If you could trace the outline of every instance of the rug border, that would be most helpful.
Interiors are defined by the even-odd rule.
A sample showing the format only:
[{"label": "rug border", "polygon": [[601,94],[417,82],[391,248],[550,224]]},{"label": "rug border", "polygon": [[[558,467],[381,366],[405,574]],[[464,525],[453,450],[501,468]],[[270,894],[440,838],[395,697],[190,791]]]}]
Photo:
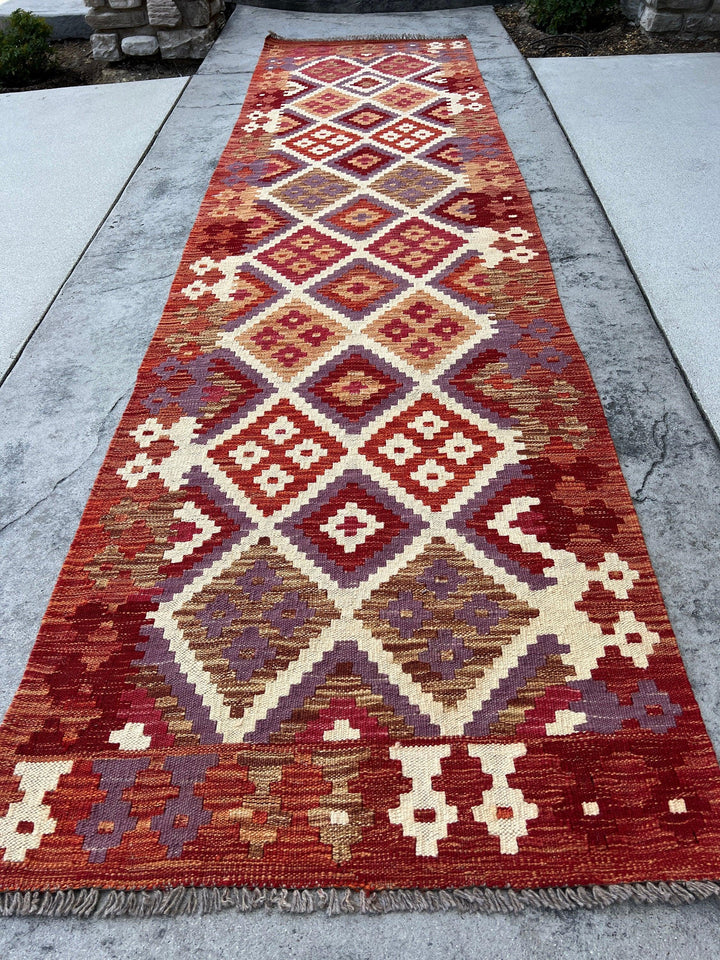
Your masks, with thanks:
[{"label": "rug border", "polygon": [[412,888],[391,889],[370,892],[348,887],[287,888],[257,887],[176,887],[153,891],[92,888],[46,891],[6,891],[0,895],[0,917],[73,917],[84,919],[138,918],[205,915],[231,910],[244,913],[262,909],[298,915],[324,912],[328,917],[355,914],[374,915],[415,912],[428,913],[450,912],[484,914],[517,914],[527,909],[562,911],[578,909],[605,909],[620,903],[662,904],[679,906],[720,897],[720,881],[651,882],[529,889],[479,887],[422,889]]}]

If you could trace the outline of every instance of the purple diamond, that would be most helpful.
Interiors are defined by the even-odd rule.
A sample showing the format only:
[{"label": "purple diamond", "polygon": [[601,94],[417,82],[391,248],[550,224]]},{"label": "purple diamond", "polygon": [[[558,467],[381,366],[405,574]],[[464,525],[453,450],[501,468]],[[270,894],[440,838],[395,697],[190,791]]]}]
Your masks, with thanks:
[{"label": "purple diamond", "polygon": [[313,617],[316,612],[314,608],[310,608],[306,602],[300,599],[298,592],[292,592],[286,594],[275,606],[264,614],[264,619],[270,623],[283,637],[288,638],[292,637],[296,629]]},{"label": "purple diamond", "polygon": [[461,638],[455,636],[450,629],[441,629],[428,643],[428,648],[419,655],[419,660],[428,664],[433,672],[440,675],[443,680],[454,680],[457,671],[468,661],[472,659],[474,651],[466,646]]},{"label": "purple diamond", "polygon": [[464,622],[470,626],[474,627],[480,636],[484,636],[503,619],[510,614],[483,593],[477,593],[459,609],[455,611],[455,618]]},{"label": "purple diamond", "polygon": [[248,571],[236,580],[236,584],[241,587],[251,602],[256,603],[262,600],[266,593],[275,587],[281,585],[282,581],[265,560],[259,560]]},{"label": "purple diamond", "polygon": [[408,639],[427,621],[432,619],[432,615],[424,606],[421,601],[415,600],[411,591],[400,591],[398,598],[390,602],[386,608],[380,612],[380,617],[388,621],[391,626],[397,630],[401,638]]},{"label": "purple diamond", "polygon": [[417,582],[424,586],[440,600],[444,600],[460,586],[465,583],[466,578],[460,575],[455,567],[443,558],[437,558],[433,564],[424,571],[422,575],[417,578]]},{"label": "purple diamond", "polygon": [[245,629],[242,634],[235,637],[229,647],[223,650],[223,656],[225,656],[237,679],[242,682],[249,680],[255,671],[261,668],[271,656],[268,640],[260,635],[258,628],[254,626]]}]

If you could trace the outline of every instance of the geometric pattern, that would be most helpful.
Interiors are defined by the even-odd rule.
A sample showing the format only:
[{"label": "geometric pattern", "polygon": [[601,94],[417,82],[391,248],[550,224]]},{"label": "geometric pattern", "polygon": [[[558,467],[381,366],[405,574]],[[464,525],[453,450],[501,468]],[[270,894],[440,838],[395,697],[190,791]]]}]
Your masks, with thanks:
[{"label": "geometric pattern", "polygon": [[414,384],[412,380],[368,350],[358,347],[350,347],[321,367],[298,389],[298,393],[318,410],[347,432],[358,434],[372,421],[404,397]]},{"label": "geometric pattern", "polygon": [[[319,888],[348,888],[415,903],[417,888],[471,902],[557,887],[602,887],[652,883],[639,896],[687,895],[681,884],[720,878],[720,772],[689,685],[587,366],[565,320],[533,209],[466,40],[285,41],[269,37],[233,134],[214,174],[133,393],[97,480],[17,695],[0,730],[0,886],[6,911],[91,912],[97,888],[115,891],[100,909],[166,912],[190,902],[270,902],[304,907]],[[590,894],[551,894],[552,903],[585,902]],[[234,894],[194,888],[244,888]]]}]

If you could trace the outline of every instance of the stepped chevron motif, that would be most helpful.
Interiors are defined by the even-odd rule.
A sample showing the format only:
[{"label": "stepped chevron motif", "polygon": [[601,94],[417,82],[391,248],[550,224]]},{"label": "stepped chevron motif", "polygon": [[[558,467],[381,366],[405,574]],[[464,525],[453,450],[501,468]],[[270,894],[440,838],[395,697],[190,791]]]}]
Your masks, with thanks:
[{"label": "stepped chevron motif", "polygon": [[587,367],[565,321],[528,193],[499,126],[467,40],[294,42],[269,39],[237,125],[215,172],[134,391],[89,502],[19,690],[0,732],[0,883],[7,912],[55,909],[60,900],[8,900],[11,891],[148,891],[172,888],[347,888],[358,891],[564,888],[639,883],[716,881],[720,876],[720,773],[689,686]]}]

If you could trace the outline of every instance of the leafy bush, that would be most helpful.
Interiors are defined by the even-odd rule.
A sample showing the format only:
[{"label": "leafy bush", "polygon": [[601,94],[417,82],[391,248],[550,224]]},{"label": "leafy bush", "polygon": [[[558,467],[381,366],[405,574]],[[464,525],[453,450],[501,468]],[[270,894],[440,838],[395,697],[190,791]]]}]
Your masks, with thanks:
[{"label": "leafy bush", "polygon": [[0,30],[0,83],[7,86],[20,85],[31,82],[47,74],[53,65],[52,50],[49,41],[52,30],[47,21],[19,8],[11,14],[4,29]]},{"label": "leafy bush", "polygon": [[550,34],[556,34],[566,32],[592,30],[604,27],[618,8],[617,0],[527,0],[527,6],[532,22],[540,29]]}]

